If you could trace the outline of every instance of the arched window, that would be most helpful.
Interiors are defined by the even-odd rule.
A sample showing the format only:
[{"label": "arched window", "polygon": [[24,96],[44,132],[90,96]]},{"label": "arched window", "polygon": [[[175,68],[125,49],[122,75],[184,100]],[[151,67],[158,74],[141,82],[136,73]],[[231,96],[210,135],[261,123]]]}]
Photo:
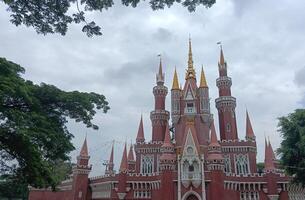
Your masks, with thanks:
[{"label": "arched window", "polygon": [[153,166],[154,160],[153,155],[145,155],[143,156],[142,154],[141,165],[141,173],[144,174],[148,174],[153,173]]},{"label": "arched window", "polygon": [[224,169],[226,173],[230,173],[231,171],[231,164],[230,155],[225,155],[224,158],[224,165],[225,169]]},{"label": "arched window", "polygon": [[248,155],[247,155],[240,154],[235,156],[235,160],[236,174],[240,175],[249,174],[249,164]]}]

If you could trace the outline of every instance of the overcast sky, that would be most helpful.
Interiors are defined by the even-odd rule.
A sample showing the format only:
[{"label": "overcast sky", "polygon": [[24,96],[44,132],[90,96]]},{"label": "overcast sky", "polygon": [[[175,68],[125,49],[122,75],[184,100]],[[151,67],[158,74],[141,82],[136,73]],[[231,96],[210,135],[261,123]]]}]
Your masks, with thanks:
[{"label": "overcast sky", "polygon": [[[82,33],[80,26],[70,26],[67,36],[53,35],[37,35],[33,28],[16,27],[9,22],[9,13],[5,11],[6,7],[0,3],[0,55],[25,67],[26,71],[24,77],[38,83],[43,82],[51,84],[68,91],[77,90],[104,94],[109,102],[111,109],[106,115],[99,113],[94,120],[101,128],[97,131],[87,129],[81,124],[69,123],[69,129],[75,136],[73,141],[77,150],[71,154],[74,161],[87,132],[88,142],[93,168],[91,176],[105,173],[101,162],[109,157],[111,141],[116,140],[115,156],[117,169],[121,158],[124,140],[135,141],[140,116],[143,112],[146,139],[151,139],[151,123],[148,115],[153,108],[153,97],[152,90],[159,61],[157,55],[161,53],[166,77],[165,83],[170,89],[175,65],[176,66],[180,82],[184,80],[184,74],[187,63],[188,38],[190,33],[192,38],[194,62],[198,75],[203,64],[210,90],[212,112],[217,120],[217,114],[214,101],[218,94],[215,80],[218,76],[217,63],[219,56],[219,49],[216,43],[221,40],[228,65],[228,73],[233,79],[232,93],[237,99],[238,136],[243,139],[245,135],[245,110],[248,109],[258,144],[258,161],[262,161],[264,156],[264,135],[270,136],[271,142],[275,150],[279,146],[281,139],[277,129],[278,118],[305,106],[305,5],[304,0],[293,1],[283,0],[220,0],[209,10],[201,7],[194,13],[190,13],[180,5],[160,11],[151,11],[146,1],[137,8],[127,8],[118,4],[104,13],[90,13],[87,18],[96,21],[102,28],[103,36],[91,38]],[[170,96],[168,95],[166,108],[170,110]]]}]

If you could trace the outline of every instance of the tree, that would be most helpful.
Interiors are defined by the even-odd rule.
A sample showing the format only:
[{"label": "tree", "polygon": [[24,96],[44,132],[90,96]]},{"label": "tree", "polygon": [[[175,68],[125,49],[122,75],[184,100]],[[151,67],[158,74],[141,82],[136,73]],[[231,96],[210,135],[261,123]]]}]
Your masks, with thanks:
[{"label": "tree", "polygon": [[265,166],[263,162],[260,162],[256,164],[257,168],[257,172],[260,174],[264,172],[263,171]]},{"label": "tree", "polygon": [[68,155],[74,148],[71,142],[73,136],[66,127],[67,119],[74,119],[78,122],[82,122],[89,128],[98,129],[98,126],[92,123],[91,121],[96,113],[96,109],[102,109],[105,114],[109,108],[108,103],[103,95],[92,93],[87,93],[75,91],[71,92],[65,92],[52,85],[42,83],[38,85],[21,77],[21,74],[25,72],[24,68],[3,58],[0,58],[0,175],[9,174],[35,187],[43,187],[52,186],[54,189],[59,180],[58,173],[54,173],[59,161],[67,161],[70,159]]},{"label": "tree", "polygon": [[22,182],[22,180],[16,178],[11,175],[4,175],[0,176],[0,199],[9,199],[7,200],[16,199],[27,199],[28,195],[28,187],[26,183]]},{"label": "tree", "polygon": [[[14,177],[14,176],[6,174],[7,175],[4,175],[0,176],[0,199],[6,198],[10,200],[11,199],[21,199],[25,200],[28,199],[28,195],[29,191],[27,183],[22,180],[22,179]],[[72,172],[72,163],[69,162],[65,162],[61,160],[56,161],[56,166],[53,171],[53,172],[57,179],[55,180],[59,183],[62,181],[67,179]]]},{"label": "tree", "polygon": [[305,184],[305,109],[296,109],[295,112],[283,117],[279,118],[279,130],[283,138],[281,145],[278,152],[281,157],[281,163],[283,167],[288,174],[293,176],[295,182],[300,183],[304,186]]},{"label": "tree", "polygon": [[[84,23],[82,30],[84,32],[90,37],[94,35],[101,35],[101,28],[93,21],[87,23],[85,16],[85,12],[92,11],[104,11],[110,8],[114,5],[114,0],[38,0],[1,0],[8,6],[8,9],[11,13],[11,22],[17,26],[22,24],[33,27],[39,34],[58,33],[62,35],[65,35],[68,29],[68,25],[72,23]],[[150,0],[149,3],[152,9],[155,10],[164,9],[165,6],[170,7],[175,3],[180,3],[184,6],[191,12],[195,11],[197,6],[202,5],[209,9],[217,0]],[[141,0],[122,0],[122,5],[136,7]],[[71,7],[75,8],[76,11],[72,11]]]}]

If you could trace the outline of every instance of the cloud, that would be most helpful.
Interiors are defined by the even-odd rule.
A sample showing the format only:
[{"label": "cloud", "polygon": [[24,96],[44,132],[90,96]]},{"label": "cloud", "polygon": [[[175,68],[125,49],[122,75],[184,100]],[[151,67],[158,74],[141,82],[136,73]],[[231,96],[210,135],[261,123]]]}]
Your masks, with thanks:
[{"label": "cloud", "polygon": [[[194,62],[198,74],[203,63],[210,90],[211,108],[216,120],[218,119],[214,101],[219,94],[214,80],[218,77],[217,64],[219,49],[215,42],[222,41],[225,57],[228,63],[229,75],[233,78],[232,93],[237,99],[237,115],[239,136],[244,139],[245,131],[245,108],[249,110],[250,115],[258,143],[258,160],[262,162],[264,153],[264,133],[271,136],[274,148],[278,147],[281,139],[276,131],[277,118],[284,115],[305,104],[304,87],[305,68],[298,68],[304,65],[305,46],[303,21],[305,14],[302,9],[303,1],[265,1],[219,0],[211,9],[199,8],[193,14],[179,4],[159,11],[152,11],[144,1],[138,8],[125,7],[118,4],[104,13],[92,12],[87,17],[94,20],[102,27],[103,37],[87,38],[81,31],[81,26],[71,26],[66,36],[52,35],[37,35],[35,31],[24,26],[16,27],[9,22],[9,13],[5,11],[5,6],[0,3],[0,22],[2,29],[0,33],[0,56],[18,63],[26,68],[25,78],[30,79],[37,83],[45,82],[66,90],[92,91],[104,94],[110,103],[111,109],[107,114],[98,113],[94,120],[100,127],[99,131],[88,130],[81,124],[69,122],[69,129],[75,136],[73,142],[78,149],[70,154],[74,161],[87,131],[93,171],[91,175],[100,175],[104,169],[101,161],[108,159],[111,141],[116,140],[115,156],[117,168],[119,165],[123,143],[135,138],[141,113],[143,113],[146,139],[151,137],[151,125],[149,114],[155,104],[152,92],[159,63],[157,55],[161,53],[165,74],[165,84],[170,87],[175,66],[176,66],[180,83],[184,83],[184,74],[187,63],[188,38],[190,33],[192,38]],[[168,111],[170,108],[170,99],[168,94],[166,103]]]},{"label": "cloud", "polygon": [[294,80],[297,85],[302,88],[305,88],[305,66],[302,68],[301,68],[295,72],[295,78]]}]

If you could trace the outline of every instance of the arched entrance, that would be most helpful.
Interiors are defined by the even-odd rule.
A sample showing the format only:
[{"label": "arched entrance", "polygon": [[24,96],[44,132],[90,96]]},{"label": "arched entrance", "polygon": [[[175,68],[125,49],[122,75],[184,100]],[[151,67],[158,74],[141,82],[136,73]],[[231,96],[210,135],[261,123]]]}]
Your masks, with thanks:
[{"label": "arched entrance", "polygon": [[198,200],[198,198],[193,194],[189,195],[186,199],[187,200]]},{"label": "arched entrance", "polygon": [[183,195],[182,200],[202,200],[202,199],[198,193],[194,191],[191,190],[187,192]]}]

